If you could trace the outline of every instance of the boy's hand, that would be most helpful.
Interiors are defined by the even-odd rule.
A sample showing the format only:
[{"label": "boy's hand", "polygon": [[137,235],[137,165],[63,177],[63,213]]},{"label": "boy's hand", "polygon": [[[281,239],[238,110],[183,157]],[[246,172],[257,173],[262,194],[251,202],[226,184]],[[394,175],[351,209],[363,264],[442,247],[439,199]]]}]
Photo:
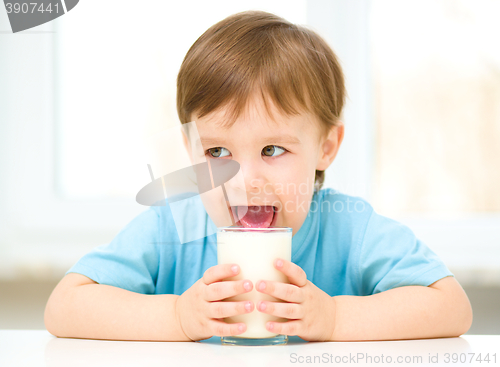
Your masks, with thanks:
[{"label": "boy's hand", "polygon": [[240,268],[234,264],[220,264],[207,269],[203,277],[196,282],[177,299],[176,308],[176,317],[186,337],[193,341],[205,339],[215,336],[230,336],[242,334],[246,329],[246,325],[242,323],[229,324],[221,320],[223,318],[253,312],[254,304],[250,301],[228,302],[220,302],[224,299],[251,291],[253,287],[250,280],[225,281],[221,280],[238,275]]},{"label": "boy's hand", "polygon": [[259,311],[280,317],[290,319],[285,323],[276,322],[269,322],[265,325],[267,330],[284,335],[297,335],[301,338],[308,341],[329,341],[332,337],[335,325],[335,300],[308,280],[304,270],[294,263],[278,258],[274,263],[275,268],[279,270],[287,276],[291,284],[271,281],[259,281],[256,285],[256,290],[290,303],[264,301],[260,301],[256,306]]}]

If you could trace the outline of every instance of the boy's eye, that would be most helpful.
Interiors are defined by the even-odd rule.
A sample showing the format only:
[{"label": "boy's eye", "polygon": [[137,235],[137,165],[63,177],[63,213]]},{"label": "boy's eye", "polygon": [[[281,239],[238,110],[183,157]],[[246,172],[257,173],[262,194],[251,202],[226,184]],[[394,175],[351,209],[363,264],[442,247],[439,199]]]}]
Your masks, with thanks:
[{"label": "boy's eye", "polygon": [[[286,150],[284,148],[274,145],[270,145],[265,147],[262,151],[264,155],[270,157],[274,157],[282,155]],[[225,148],[221,147],[214,147],[216,148],[211,148],[207,150],[207,152],[211,158],[220,158],[229,155],[229,151]],[[226,153],[223,152],[225,151]]]},{"label": "boy's eye", "polygon": [[228,152],[229,151],[225,148],[221,147],[214,147],[216,148],[211,148],[206,151],[210,154],[210,156],[217,158],[222,157],[223,157],[229,154],[222,155],[222,151],[224,150]]},{"label": "boy's eye", "polygon": [[[266,146],[263,150],[264,155],[269,156],[278,156],[284,153],[285,151],[285,149],[275,145],[268,145],[270,146]],[[275,153],[280,153],[275,155],[274,155]]]}]

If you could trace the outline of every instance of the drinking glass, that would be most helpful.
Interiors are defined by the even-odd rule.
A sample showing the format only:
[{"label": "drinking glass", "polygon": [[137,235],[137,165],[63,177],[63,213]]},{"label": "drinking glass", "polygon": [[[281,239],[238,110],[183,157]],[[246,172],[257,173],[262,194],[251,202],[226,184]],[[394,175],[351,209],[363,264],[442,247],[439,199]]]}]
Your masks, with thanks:
[{"label": "drinking glass", "polygon": [[286,227],[253,228],[237,227],[223,227],[217,229],[217,250],[218,264],[237,264],[240,268],[239,274],[233,277],[228,278],[224,280],[234,280],[249,279],[254,285],[252,291],[225,299],[228,301],[254,301],[255,309],[250,313],[225,318],[224,321],[230,323],[237,323],[242,322],[246,324],[247,328],[245,332],[236,336],[225,336],[220,338],[223,344],[234,345],[275,345],[286,344],[288,340],[287,335],[280,335],[269,331],[264,327],[268,321],[286,322],[288,320],[257,311],[258,301],[264,301],[285,302],[258,291],[254,288],[258,280],[265,280],[289,283],[288,278],[273,265],[275,259],[279,257],[285,260],[291,261],[292,234],[292,228]]}]

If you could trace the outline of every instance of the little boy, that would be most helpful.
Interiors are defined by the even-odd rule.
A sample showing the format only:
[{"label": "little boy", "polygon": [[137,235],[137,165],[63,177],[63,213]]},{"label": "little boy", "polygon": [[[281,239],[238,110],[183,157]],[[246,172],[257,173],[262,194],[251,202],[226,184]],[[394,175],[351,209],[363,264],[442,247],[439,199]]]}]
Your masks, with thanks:
[{"label": "little boy", "polygon": [[[472,321],[472,311],[466,294],[442,261],[405,226],[376,213],[365,200],[330,189],[321,189],[325,170],[333,161],[343,140],[344,128],[340,118],[345,96],[343,74],[334,53],[318,34],[265,12],[244,12],[229,17],[211,27],[194,44],[185,57],[178,76],[177,105],[181,124],[195,122],[203,148],[203,157],[191,154],[191,162],[232,159],[238,162],[244,178],[244,185],[226,184],[227,193],[239,193],[244,200],[229,203],[220,190],[189,199],[175,209],[181,213],[183,231],[198,234],[199,239],[185,244],[180,243],[170,205],[153,207],[139,215],[108,244],[96,248],[73,266],[52,293],[45,311],[45,323],[49,332],[60,337],[126,340],[193,341],[216,336],[239,335],[247,329],[244,323],[227,324],[222,319],[255,310],[286,318],[288,322],[270,322],[265,326],[271,331],[312,341],[387,340],[460,336],[468,330]],[[222,281],[239,273],[238,264],[217,265],[215,226],[225,225],[220,209],[229,213],[232,222],[248,227],[282,226],[293,228],[292,262],[276,258],[274,266],[288,277],[290,284],[261,280],[254,284],[248,280]],[[254,288],[284,302],[222,302],[227,298],[250,291]]]}]

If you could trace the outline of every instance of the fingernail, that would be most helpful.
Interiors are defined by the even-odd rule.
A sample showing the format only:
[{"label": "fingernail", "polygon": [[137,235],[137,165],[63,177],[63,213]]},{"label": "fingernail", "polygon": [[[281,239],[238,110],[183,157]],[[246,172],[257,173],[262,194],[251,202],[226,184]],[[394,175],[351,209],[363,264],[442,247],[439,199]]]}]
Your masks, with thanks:
[{"label": "fingernail", "polygon": [[259,285],[259,290],[265,290],[266,286],[265,282],[263,281],[261,281]]},{"label": "fingernail", "polygon": [[268,325],[268,329],[271,330],[273,330],[274,326],[274,324],[273,323],[269,323]]},{"label": "fingernail", "polygon": [[246,283],[245,281],[243,285],[245,289],[245,290],[249,291],[251,289],[251,285],[250,282],[246,281]]},{"label": "fingernail", "polygon": [[277,267],[282,267],[283,265],[283,261],[280,259],[278,259],[276,263]]},{"label": "fingernail", "polygon": [[231,269],[235,274],[238,273],[238,267],[239,266],[235,265],[231,267]]},{"label": "fingernail", "polygon": [[265,303],[263,302],[261,302],[259,308],[261,311],[265,311],[267,307]]},{"label": "fingernail", "polygon": [[246,327],[242,324],[241,323],[238,327],[238,329],[241,333],[242,332],[244,331],[244,327]]},{"label": "fingernail", "polygon": [[251,310],[252,304],[251,302],[246,302],[245,304],[245,308],[247,311],[248,312],[252,311]]}]

